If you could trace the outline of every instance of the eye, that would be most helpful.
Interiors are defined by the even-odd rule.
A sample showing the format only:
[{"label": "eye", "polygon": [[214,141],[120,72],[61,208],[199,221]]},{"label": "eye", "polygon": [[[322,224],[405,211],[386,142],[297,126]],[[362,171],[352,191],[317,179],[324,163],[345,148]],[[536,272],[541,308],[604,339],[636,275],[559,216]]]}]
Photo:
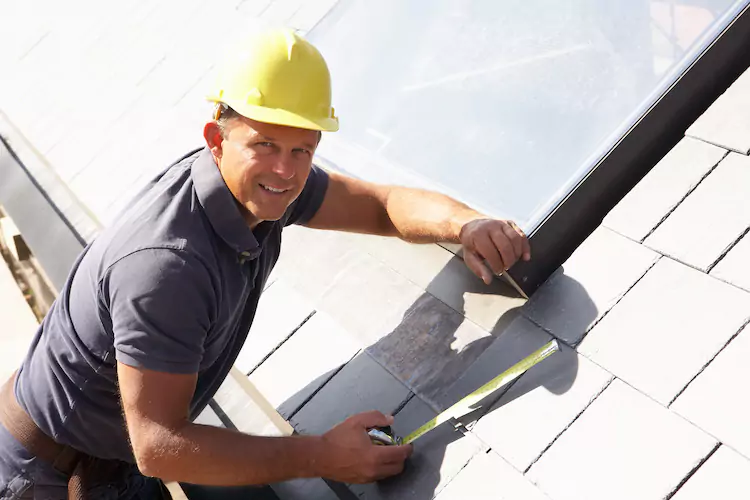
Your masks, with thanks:
[{"label": "eye", "polygon": [[272,155],[274,154],[279,150],[275,143],[268,141],[260,141],[253,144],[253,148],[258,155]]},{"label": "eye", "polygon": [[310,150],[302,148],[296,148],[292,151],[295,153],[302,153],[309,156],[310,155],[312,154]]}]

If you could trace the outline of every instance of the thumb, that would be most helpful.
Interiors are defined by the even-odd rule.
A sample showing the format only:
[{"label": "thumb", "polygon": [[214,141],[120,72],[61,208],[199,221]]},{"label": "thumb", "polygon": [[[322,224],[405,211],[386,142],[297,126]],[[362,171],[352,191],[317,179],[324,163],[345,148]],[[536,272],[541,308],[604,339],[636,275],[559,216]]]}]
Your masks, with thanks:
[{"label": "thumb", "polygon": [[387,416],[378,411],[370,411],[351,416],[350,421],[355,425],[367,429],[375,427],[383,427],[391,425],[395,419],[391,416]]}]

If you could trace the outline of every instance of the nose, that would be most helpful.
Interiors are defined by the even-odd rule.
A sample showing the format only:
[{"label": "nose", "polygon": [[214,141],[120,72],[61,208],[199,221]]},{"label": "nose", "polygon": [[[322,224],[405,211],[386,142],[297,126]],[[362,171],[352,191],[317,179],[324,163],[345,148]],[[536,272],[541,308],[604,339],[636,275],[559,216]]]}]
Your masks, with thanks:
[{"label": "nose", "polygon": [[278,159],[274,164],[272,171],[282,179],[285,180],[290,180],[294,177],[295,173],[295,169],[291,158],[286,155],[281,155]]}]

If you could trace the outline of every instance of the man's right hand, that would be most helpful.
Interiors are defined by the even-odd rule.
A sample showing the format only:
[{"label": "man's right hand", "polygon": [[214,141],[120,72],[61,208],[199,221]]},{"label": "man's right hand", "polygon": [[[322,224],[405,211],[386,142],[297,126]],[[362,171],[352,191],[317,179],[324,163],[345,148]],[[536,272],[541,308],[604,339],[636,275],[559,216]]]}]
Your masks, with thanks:
[{"label": "man's right hand", "polygon": [[412,446],[379,446],[372,444],[366,431],[371,428],[390,425],[394,419],[379,412],[362,413],[351,417],[322,436],[268,437],[251,436],[227,429],[190,423],[187,416],[198,374],[183,375],[166,373],[128,366],[118,361],[118,382],[130,439],[138,467],[146,475],[158,477],[166,482],[175,481],[214,486],[233,486],[273,483],[301,477],[323,477],[351,483],[369,482],[399,473],[412,450]]},{"label": "man's right hand", "polygon": [[326,461],[330,466],[330,471],[325,475],[330,479],[348,483],[367,483],[398,474],[403,471],[405,461],[411,454],[413,450],[413,445],[389,446],[374,445],[367,434],[369,428],[390,426],[393,422],[393,417],[385,415],[377,411],[372,411],[352,416],[326,433],[322,437],[325,443],[328,457]]}]

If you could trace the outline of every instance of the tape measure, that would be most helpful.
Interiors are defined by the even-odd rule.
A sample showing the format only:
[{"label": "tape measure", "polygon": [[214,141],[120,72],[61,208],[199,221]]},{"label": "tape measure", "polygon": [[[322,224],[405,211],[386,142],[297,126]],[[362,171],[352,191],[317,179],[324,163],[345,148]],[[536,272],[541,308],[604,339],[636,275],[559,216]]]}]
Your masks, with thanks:
[{"label": "tape measure", "polygon": [[372,442],[379,445],[392,445],[409,444],[441,424],[452,419],[457,419],[477,409],[474,405],[502,387],[516,379],[528,370],[560,349],[556,340],[552,340],[536,351],[459,401],[402,439],[392,434],[390,427],[369,429],[368,433]]}]

